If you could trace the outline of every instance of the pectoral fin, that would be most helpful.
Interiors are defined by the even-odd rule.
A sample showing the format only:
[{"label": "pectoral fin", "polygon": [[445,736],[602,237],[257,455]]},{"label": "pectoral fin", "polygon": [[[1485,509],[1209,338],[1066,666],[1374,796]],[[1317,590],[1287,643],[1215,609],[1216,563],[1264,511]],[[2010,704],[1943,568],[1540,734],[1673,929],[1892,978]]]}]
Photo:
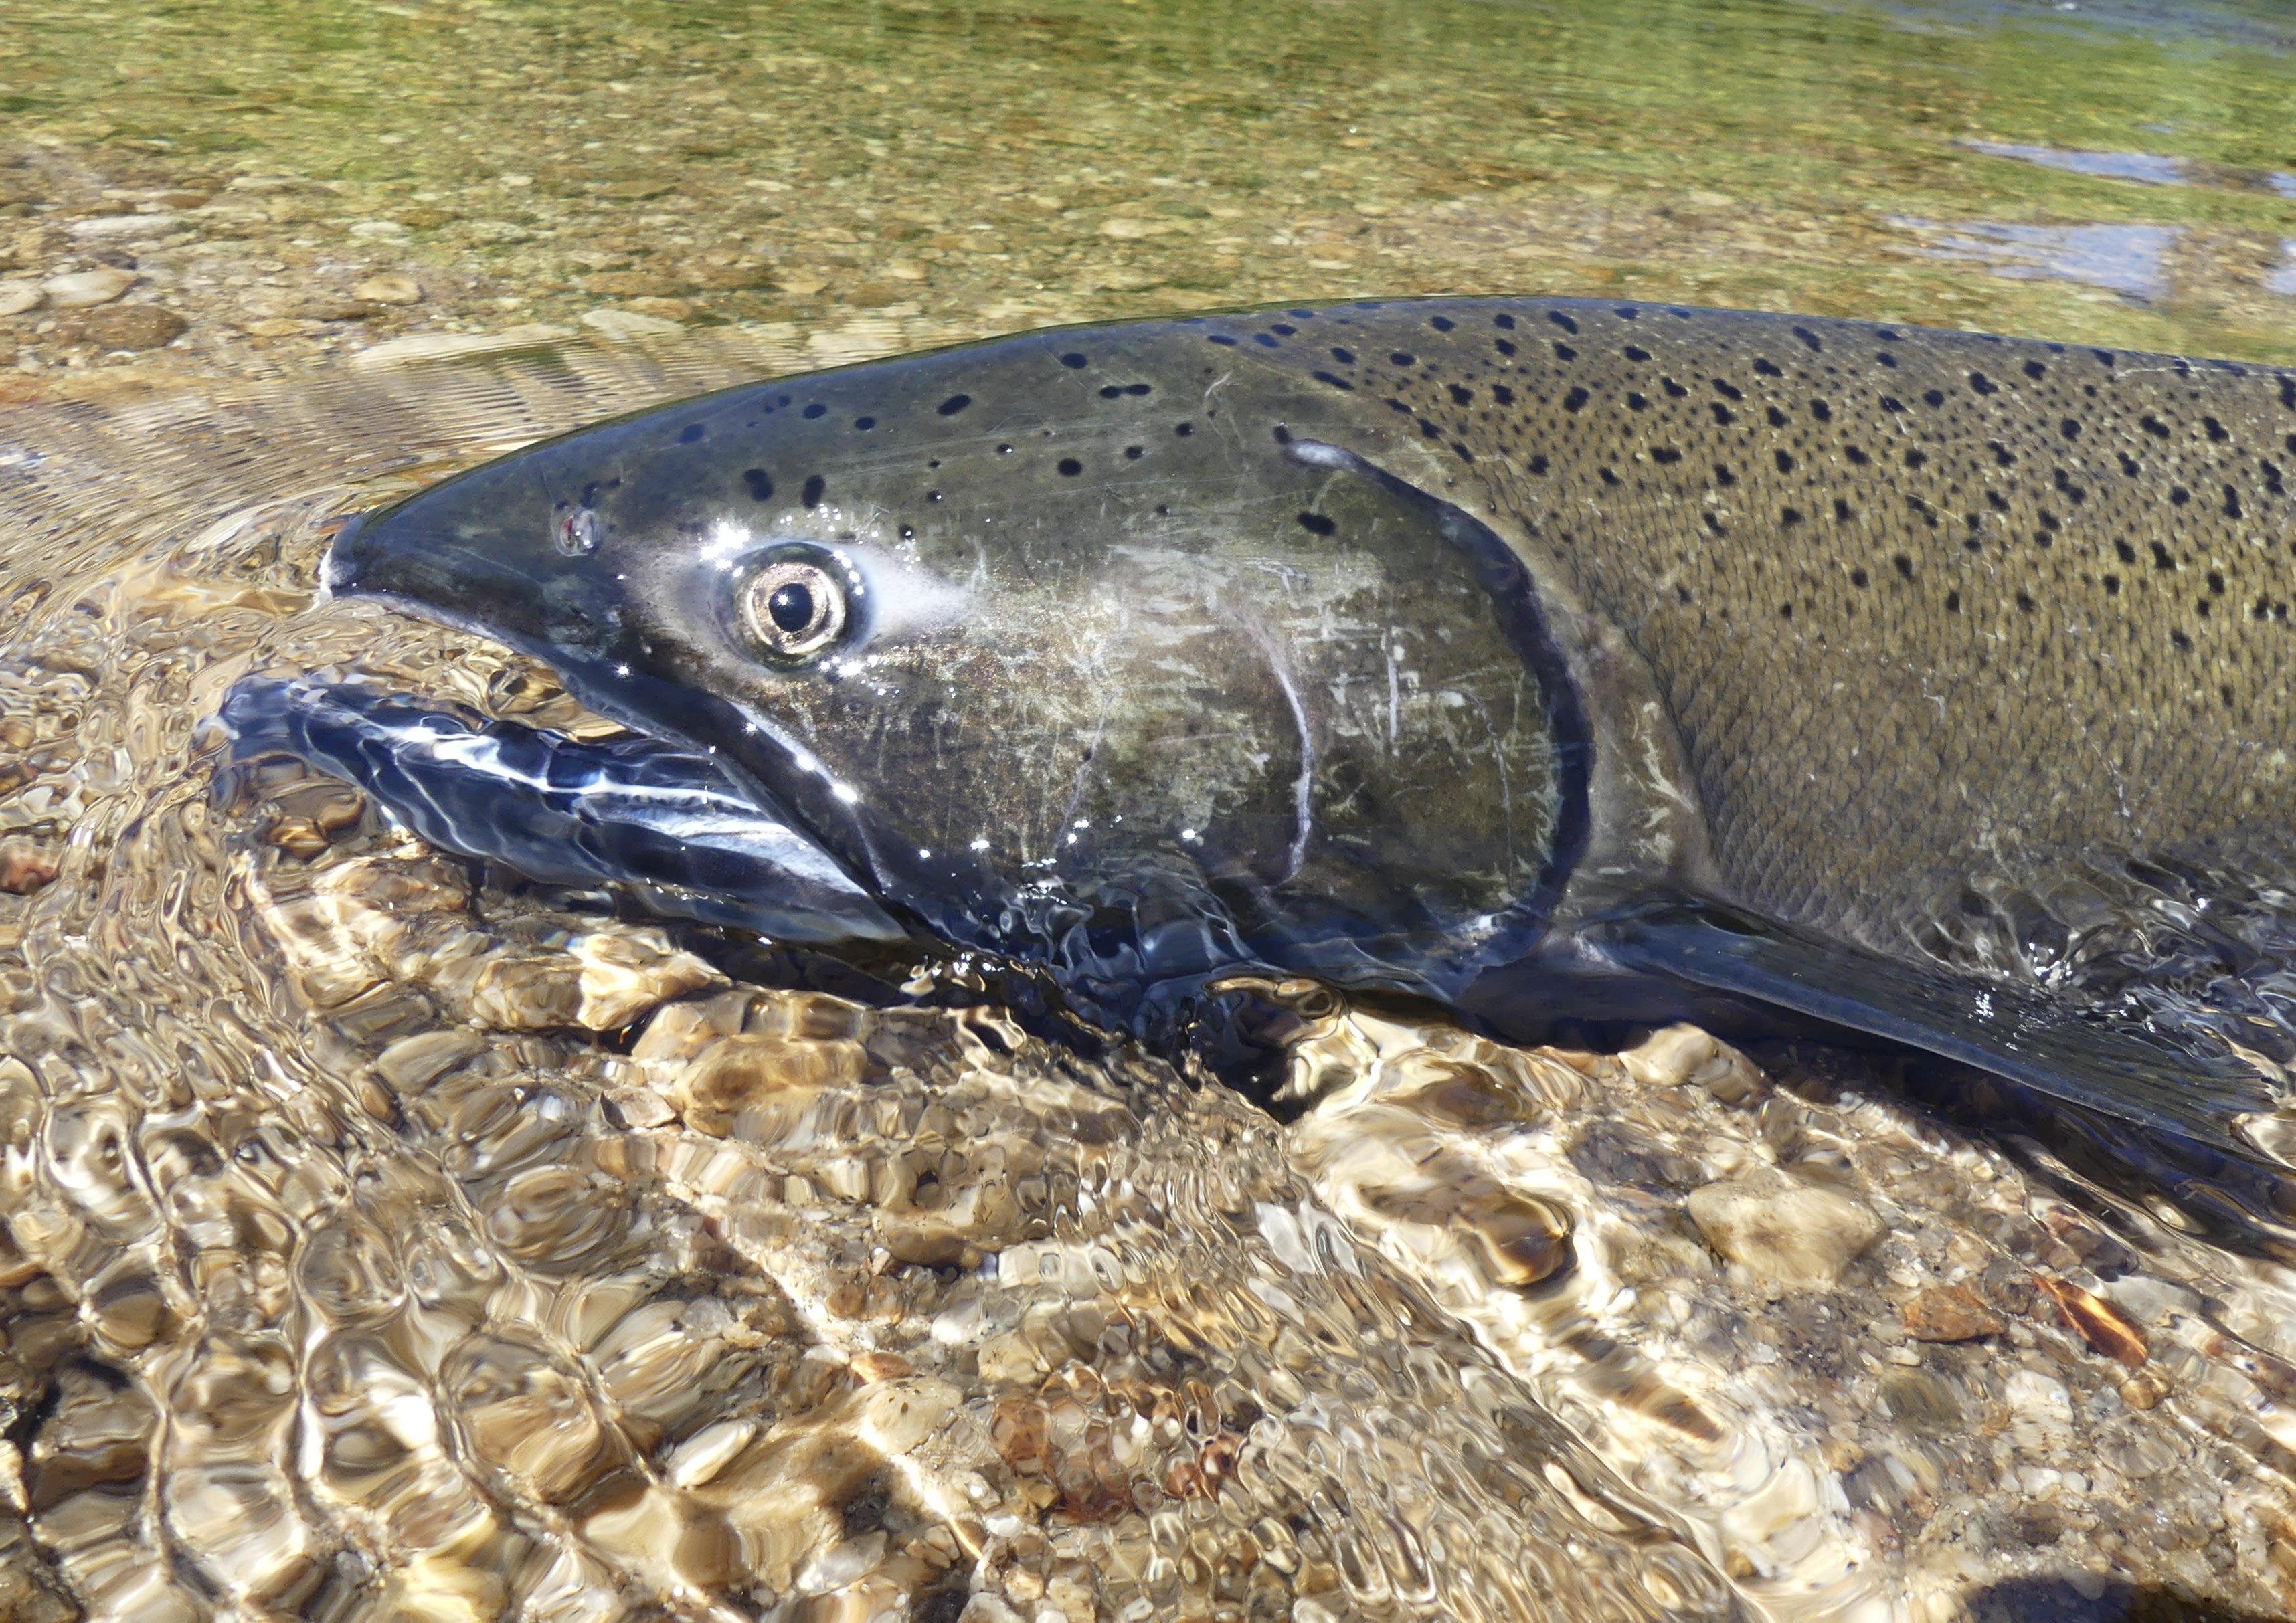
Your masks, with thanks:
[{"label": "pectoral fin", "polygon": [[2046,993],[1888,957],[1709,903],[1685,901],[1645,905],[1592,920],[1578,931],[1580,939],[1623,971],[1668,977],[1782,1007],[1965,1062],[2069,1105],[2149,1129],[2169,1131],[2255,1166],[2258,1154],[2230,1131],[2236,1116],[2275,1108],[2271,1087],[2256,1069],[2228,1051],[2061,1001]]}]

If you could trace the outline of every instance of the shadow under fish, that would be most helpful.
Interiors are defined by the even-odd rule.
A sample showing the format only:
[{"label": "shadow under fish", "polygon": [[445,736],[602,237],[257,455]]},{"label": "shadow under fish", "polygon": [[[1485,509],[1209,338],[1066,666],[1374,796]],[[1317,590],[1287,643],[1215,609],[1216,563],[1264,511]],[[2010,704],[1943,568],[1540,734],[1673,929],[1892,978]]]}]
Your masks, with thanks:
[{"label": "shadow under fish", "polygon": [[2296,429],[2296,378],[2266,369],[1860,324],[1566,299],[1358,303],[1036,334],[719,392],[533,446],[345,528],[323,584],[488,635],[549,663],[582,702],[644,735],[596,745],[454,716],[366,689],[250,679],[226,707],[242,753],[277,747],[361,783],[427,839],[552,882],[625,882],[660,910],[799,941],[922,936],[1037,966],[1095,1023],[1168,1033],[1224,976],[1264,971],[1435,998],[1505,1034],[1537,1030],[1559,1012],[1629,1021],[1784,1010],[1976,1066],[2095,1119],[2179,1141],[2218,1173],[2254,1241],[2288,1250],[2276,1062],[2296,1051],[2279,992],[2296,783],[2283,742],[2296,660],[2283,444]]}]

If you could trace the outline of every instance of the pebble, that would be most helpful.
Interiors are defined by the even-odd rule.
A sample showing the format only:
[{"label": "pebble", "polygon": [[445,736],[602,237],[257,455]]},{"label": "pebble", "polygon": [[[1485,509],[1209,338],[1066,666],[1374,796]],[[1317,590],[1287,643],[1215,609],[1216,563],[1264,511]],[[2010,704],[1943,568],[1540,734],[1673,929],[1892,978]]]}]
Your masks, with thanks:
[{"label": "pebble", "polygon": [[1958,1342],[2001,1333],[2005,1325],[1972,1291],[1956,1284],[1926,1288],[1901,1305],[1900,1315],[1906,1332],[1918,1340],[1946,1343]]},{"label": "pebble", "polygon": [[12,838],[0,841],[0,891],[16,895],[29,895],[52,882],[60,870],[51,849],[28,839]]},{"label": "pebble", "polygon": [[155,305],[114,305],[98,309],[78,322],[69,324],[68,340],[90,343],[105,351],[140,351],[163,347],[187,330],[189,323],[177,313]]},{"label": "pebble", "polygon": [[1881,1237],[1885,1226],[1874,1210],[1851,1196],[1831,1189],[1789,1186],[1766,1190],[1738,1182],[1710,1184],[1688,1196],[1689,1213],[1708,1242],[1725,1257],[1767,1281],[1789,1288],[1831,1288],[1851,1261]]},{"label": "pebble", "polygon": [[676,322],[632,310],[601,307],[584,313],[579,319],[583,324],[611,340],[624,340],[675,333],[682,330]]},{"label": "pebble", "polygon": [[70,235],[78,238],[106,241],[160,234],[174,229],[179,222],[177,217],[169,212],[99,217],[74,221],[68,228]]},{"label": "pebble", "polygon": [[19,315],[38,307],[46,296],[38,283],[20,279],[0,280],[0,316]]},{"label": "pebble", "polygon": [[372,304],[389,306],[406,306],[420,302],[422,297],[422,289],[414,278],[402,273],[386,273],[358,282],[351,290],[353,298]]},{"label": "pebble", "polygon": [[93,269],[53,276],[41,284],[49,301],[57,308],[81,308],[109,303],[123,295],[138,280],[135,273],[111,266],[100,266]]}]

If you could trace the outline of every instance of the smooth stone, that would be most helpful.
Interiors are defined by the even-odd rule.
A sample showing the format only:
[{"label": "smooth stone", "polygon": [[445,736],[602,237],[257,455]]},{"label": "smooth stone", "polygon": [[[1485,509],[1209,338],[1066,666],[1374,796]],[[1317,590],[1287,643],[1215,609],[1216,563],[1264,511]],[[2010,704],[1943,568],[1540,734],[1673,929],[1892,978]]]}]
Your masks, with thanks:
[{"label": "smooth stone", "polygon": [[583,324],[610,339],[621,340],[676,333],[683,330],[677,323],[634,311],[609,308],[598,308],[584,313],[579,319]]},{"label": "smooth stone", "polygon": [[82,308],[108,303],[122,296],[138,279],[134,273],[111,266],[101,266],[86,271],[68,274],[51,278],[41,284],[48,299],[58,308]]},{"label": "smooth stone", "polygon": [[1762,1279],[1787,1288],[1831,1288],[1849,1264],[1881,1237],[1885,1225],[1865,1203],[1833,1189],[1797,1186],[1761,1189],[1745,1184],[1725,1182],[1708,1185],[1691,1193],[1686,1205],[1694,1222],[1713,1249]]},{"label": "smooth stone", "polygon": [[390,306],[406,306],[419,302],[422,297],[421,287],[414,277],[400,273],[386,273],[358,282],[351,290],[353,298],[368,303]]},{"label": "smooth stone", "polygon": [[0,316],[9,316],[25,313],[39,307],[46,296],[39,284],[26,279],[0,280]]}]

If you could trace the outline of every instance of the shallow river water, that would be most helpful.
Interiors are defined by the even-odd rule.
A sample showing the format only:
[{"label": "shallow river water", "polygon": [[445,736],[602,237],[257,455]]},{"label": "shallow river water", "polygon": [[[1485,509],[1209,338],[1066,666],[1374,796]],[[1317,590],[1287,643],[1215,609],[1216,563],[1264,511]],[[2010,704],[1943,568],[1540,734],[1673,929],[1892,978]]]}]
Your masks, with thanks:
[{"label": "shallow river water", "polygon": [[611,730],[497,647],[313,594],[313,566],[339,519],[546,432],[684,391],[1042,324],[1343,294],[1602,291],[2280,361],[2296,359],[2296,24],[2271,5],[1268,0],[1263,4],[42,4],[0,1],[0,1619],[1024,1619],[2277,1618],[2296,1610],[2296,1274],[2206,1243],[2177,1206],[2087,1185],[1995,1092],[1914,1090],[1895,1060],[1780,1043],[1741,1053],[1687,1028],[1538,1051],[1500,1048],[1426,1012],[1272,986],[1292,1049],[1276,1094],[1251,1099],[1136,1053],[1052,1043],[1029,999],[977,964],[799,955],[532,887],[432,854],[344,786],[276,761],[226,771],[214,708],[239,676],[333,668],[572,732]]}]

